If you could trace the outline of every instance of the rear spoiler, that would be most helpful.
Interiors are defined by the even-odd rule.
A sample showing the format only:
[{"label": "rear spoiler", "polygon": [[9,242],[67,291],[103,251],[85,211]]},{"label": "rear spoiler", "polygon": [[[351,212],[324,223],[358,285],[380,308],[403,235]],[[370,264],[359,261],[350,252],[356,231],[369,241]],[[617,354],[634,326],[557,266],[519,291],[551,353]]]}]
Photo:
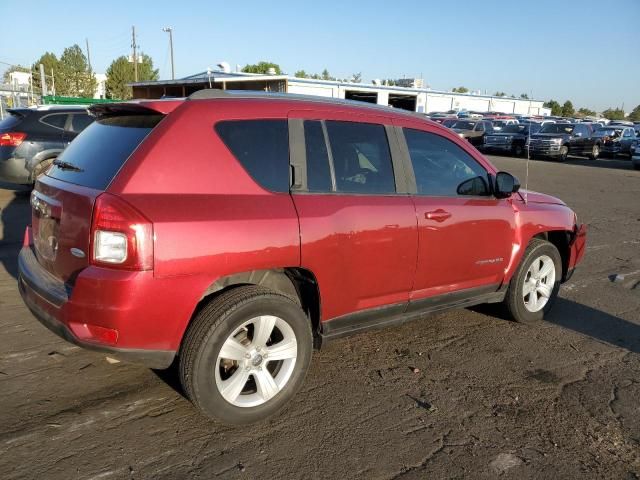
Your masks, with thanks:
[{"label": "rear spoiler", "polygon": [[100,118],[112,116],[133,115],[150,115],[167,114],[174,110],[179,105],[184,101],[182,100],[154,100],[148,101],[113,103],[104,103],[91,105],[88,109],[89,113],[96,118]]},{"label": "rear spoiler", "polygon": [[24,117],[30,112],[34,110],[27,108],[9,108],[5,110],[11,114],[20,115],[18,116]]}]

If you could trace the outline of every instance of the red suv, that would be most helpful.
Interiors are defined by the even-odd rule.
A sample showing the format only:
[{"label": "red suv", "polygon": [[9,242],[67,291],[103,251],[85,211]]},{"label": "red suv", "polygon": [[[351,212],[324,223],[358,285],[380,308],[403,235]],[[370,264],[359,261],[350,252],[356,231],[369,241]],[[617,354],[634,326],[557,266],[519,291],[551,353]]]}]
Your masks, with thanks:
[{"label": "red suv", "polygon": [[19,258],[19,287],[25,303],[43,324],[72,343],[164,369],[177,360],[185,393],[206,414],[234,424],[263,419],[280,408],[298,391],[308,370],[313,346],[348,334],[404,322],[429,312],[501,301],[516,321],[540,320],[557,295],[560,283],[569,277],[585,251],[585,229],[562,201],[539,193],[520,194],[517,179],[505,172],[498,172],[480,153],[450,130],[414,114],[363,104],[292,96],[203,90],[186,99],[98,105],[91,108],[97,120],[72,142],[50,170],[38,180],[31,198],[33,214]]}]

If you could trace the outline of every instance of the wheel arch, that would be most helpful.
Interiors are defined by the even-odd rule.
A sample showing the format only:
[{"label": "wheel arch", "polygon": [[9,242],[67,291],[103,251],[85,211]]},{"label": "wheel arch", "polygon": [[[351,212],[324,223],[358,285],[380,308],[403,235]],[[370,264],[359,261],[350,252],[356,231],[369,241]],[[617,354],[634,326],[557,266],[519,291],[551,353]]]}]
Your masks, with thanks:
[{"label": "wheel arch", "polygon": [[533,236],[532,238],[539,238],[548,241],[556,247],[560,255],[562,263],[562,283],[566,280],[569,268],[571,234],[572,232],[564,230],[550,230],[552,231],[541,232]]},{"label": "wheel arch", "polygon": [[258,285],[286,295],[298,303],[310,320],[315,343],[319,332],[321,315],[319,287],[315,276],[310,270],[295,267],[277,268],[247,271],[232,274],[218,278],[204,291],[189,322],[189,324],[202,308],[222,293],[230,289],[250,285]]}]

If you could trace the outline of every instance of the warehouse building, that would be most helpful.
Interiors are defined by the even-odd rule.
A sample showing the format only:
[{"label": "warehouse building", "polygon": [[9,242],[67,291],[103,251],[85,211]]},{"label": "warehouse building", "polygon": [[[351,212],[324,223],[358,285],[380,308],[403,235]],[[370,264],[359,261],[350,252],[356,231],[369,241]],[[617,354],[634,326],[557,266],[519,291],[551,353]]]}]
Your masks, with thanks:
[{"label": "warehouse building", "polygon": [[333,98],[356,100],[423,113],[439,112],[451,110],[463,110],[484,112],[489,111],[528,115],[550,115],[550,110],[542,106],[544,101],[491,96],[470,93],[466,94],[411,87],[370,84],[299,78],[287,75],[269,75],[222,71],[205,71],[182,79],[139,82],[131,84],[134,98],[145,99],[168,97],[185,97],[196,91],[208,88],[235,90],[255,90],[310,95]]}]

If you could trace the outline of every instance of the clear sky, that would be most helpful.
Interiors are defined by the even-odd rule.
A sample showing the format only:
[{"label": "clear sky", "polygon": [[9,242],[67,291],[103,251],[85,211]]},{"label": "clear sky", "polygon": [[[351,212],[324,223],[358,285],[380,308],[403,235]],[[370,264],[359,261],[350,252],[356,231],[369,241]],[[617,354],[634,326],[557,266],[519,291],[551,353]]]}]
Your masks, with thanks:
[{"label": "clear sky", "polygon": [[205,1],[139,1],[103,0],[99,2],[69,0],[61,1],[0,0],[0,17],[3,21],[0,49],[0,62],[31,64],[47,49],[59,55],[65,47],[77,43],[83,47],[88,37],[95,71],[104,72],[113,58],[130,53],[131,25],[136,25],[137,39],[142,51],[152,56],[162,78],[171,78],[167,34],[161,28],[170,25],[174,30],[176,77],[187,76],[227,60],[232,66],[267,60],[278,63],[290,75],[299,69],[319,73],[326,67],[333,76],[346,77],[361,71],[363,80],[423,76],[431,88],[447,90],[462,85],[474,90],[519,95],[524,92],[538,99],[572,100],[576,107],[584,106],[598,110],[624,105],[627,112],[640,103],[640,0],[533,0],[529,1],[471,0],[406,2],[373,0],[354,2],[347,0],[302,1],[279,0]]}]

